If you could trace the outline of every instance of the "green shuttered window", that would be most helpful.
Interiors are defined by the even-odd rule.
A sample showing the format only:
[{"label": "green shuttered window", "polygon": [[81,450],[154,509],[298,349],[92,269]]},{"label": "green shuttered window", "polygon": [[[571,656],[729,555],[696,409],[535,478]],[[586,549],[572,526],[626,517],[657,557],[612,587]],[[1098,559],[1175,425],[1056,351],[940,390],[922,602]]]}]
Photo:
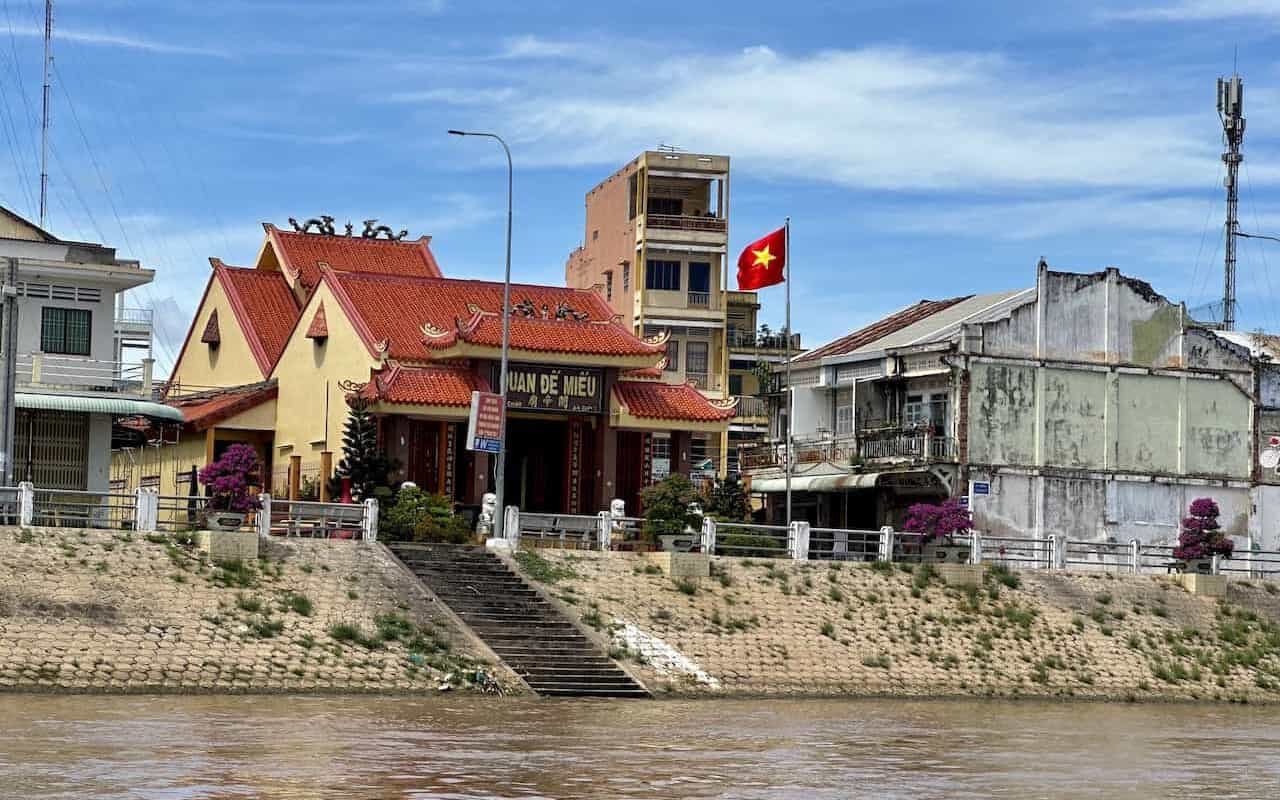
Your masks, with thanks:
[{"label": "green shuttered window", "polygon": [[42,309],[41,350],[45,353],[84,356],[90,355],[91,310],[46,307]]}]

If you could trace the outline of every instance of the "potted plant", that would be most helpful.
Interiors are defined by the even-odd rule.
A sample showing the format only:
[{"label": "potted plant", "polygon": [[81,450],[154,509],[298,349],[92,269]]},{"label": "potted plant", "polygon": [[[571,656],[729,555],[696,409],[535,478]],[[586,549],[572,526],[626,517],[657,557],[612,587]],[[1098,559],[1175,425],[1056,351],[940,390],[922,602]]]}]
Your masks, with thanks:
[{"label": "potted plant", "polygon": [[260,507],[260,500],[249,493],[249,486],[261,485],[261,463],[253,447],[246,444],[232,444],[217,460],[201,469],[198,476],[200,483],[206,487],[208,498],[204,514],[204,524],[208,529],[222,531],[234,531],[243,526],[247,513]]},{"label": "potted plant", "polygon": [[671,549],[677,541],[697,536],[702,524],[702,516],[694,510],[701,498],[691,481],[685,476],[677,473],[671,475],[662,481],[646,488],[641,493],[644,515],[643,538],[650,547],[661,545],[661,549]]},{"label": "potted plant", "polygon": [[940,504],[918,503],[909,507],[903,527],[906,532],[921,534],[923,557],[926,562],[966,563],[970,560],[971,544],[957,544],[953,538],[958,534],[967,534],[972,527],[972,519],[969,510],[956,498],[949,498]]},{"label": "potted plant", "polygon": [[1183,520],[1178,546],[1172,551],[1180,572],[1198,574],[1211,574],[1214,555],[1230,559],[1234,549],[1234,542],[1223,534],[1218,519],[1220,512],[1218,505],[1210,498],[1198,498],[1189,505],[1188,516]]}]

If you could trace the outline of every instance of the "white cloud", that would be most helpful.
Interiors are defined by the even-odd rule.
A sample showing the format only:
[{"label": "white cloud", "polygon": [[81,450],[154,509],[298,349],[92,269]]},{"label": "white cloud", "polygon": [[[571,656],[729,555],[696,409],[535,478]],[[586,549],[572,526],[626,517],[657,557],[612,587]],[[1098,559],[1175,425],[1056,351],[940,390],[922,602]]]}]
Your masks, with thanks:
[{"label": "white cloud", "polygon": [[[992,188],[1060,186],[1111,188],[1161,188],[1203,184],[1217,170],[1217,134],[1200,118],[1162,113],[1150,106],[1151,95],[1106,73],[1045,74],[1036,67],[986,53],[931,53],[908,48],[875,47],[791,56],[761,46],[721,55],[674,57],[615,43],[607,60],[582,70],[577,48],[564,44],[531,46],[532,58],[561,54],[535,70],[511,71],[511,82],[524,84],[500,98],[474,94],[473,121],[509,132],[519,159],[525,166],[615,165],[636,151],[671,141],[695,151],[728,153],[755,175],[823,180],[846,186],[892,190],[980,190]],[[433,87],[439,100],[467,97],[467,89]]]},{"label": "white cloud", "polygon": [[[223,58],[231,58],[233,54],[223,49],[189,45],[130,35],[118,34],[108,32],[58,27],[55,33],[56,39],[89,45],[111,47],[136,50],[160,54],[193,55]],[[29,25],[15,25],[8,29],[15,36],[43,38],[44,33],[42,28]]]},{"label": "white cloud", "polygon": [[1098,15],[1104,19],[1139,21],[1194,21],[1237,18],[1257,18],[1280,17],[1280,0],[1180,0],[1176,2],[1162,5],[1136,7],[1119,10],[1103,10]]}]

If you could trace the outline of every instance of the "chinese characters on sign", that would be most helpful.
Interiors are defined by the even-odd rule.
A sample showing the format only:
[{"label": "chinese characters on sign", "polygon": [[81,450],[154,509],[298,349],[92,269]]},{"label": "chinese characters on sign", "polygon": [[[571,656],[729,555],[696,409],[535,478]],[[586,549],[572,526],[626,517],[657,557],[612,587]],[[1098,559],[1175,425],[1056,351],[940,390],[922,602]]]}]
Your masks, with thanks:
[{"label": "chinese characters on sign", "polygon": [[509,367],[508,384],[508,407],[512,409],[556,411],[570,413],[601,413],[603,409],[603,381],[602,370],[594,368],[560,367],[535,365],[513,364]]},{"label": "chinese characters on sign", "polygon": [[478,392],[473,392],[467,434],[468,449],[476,451],[495,453],[500,452],[503,416],[501,396],[497,394]]}]

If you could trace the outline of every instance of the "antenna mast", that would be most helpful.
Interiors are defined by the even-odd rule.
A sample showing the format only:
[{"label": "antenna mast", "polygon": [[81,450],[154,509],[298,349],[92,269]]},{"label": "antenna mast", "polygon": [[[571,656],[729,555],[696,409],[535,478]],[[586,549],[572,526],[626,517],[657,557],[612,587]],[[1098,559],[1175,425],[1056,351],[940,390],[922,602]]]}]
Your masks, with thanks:
[{"label": "antenna mast", "polygon": [[47,168],[50,109],[50,98],[52,55],[53,13],[53,0],[45,0],[44,57],[43,68],[44,76],[42,102],[41,141],[41,167],[39,213],[39,226],[44,229],[46,223],[47,207],[48,173]]},{"label": "antenna mast", "polygon": [[1226,149],[1222,156],[1226,169],[1225,185],[1227,196],[1227,213],[1224,231],[1224,282],[1222,330],[1234,330],[1236,321],[1236,241],[1238,233],[1238,170],[1243,158],[1241,150],[1246,124],[1243,114],[1243,81],[1237,73],[1228,78],[1219,78],[1217,84],[1217,108],[1223,127],[1224,142]]}]

